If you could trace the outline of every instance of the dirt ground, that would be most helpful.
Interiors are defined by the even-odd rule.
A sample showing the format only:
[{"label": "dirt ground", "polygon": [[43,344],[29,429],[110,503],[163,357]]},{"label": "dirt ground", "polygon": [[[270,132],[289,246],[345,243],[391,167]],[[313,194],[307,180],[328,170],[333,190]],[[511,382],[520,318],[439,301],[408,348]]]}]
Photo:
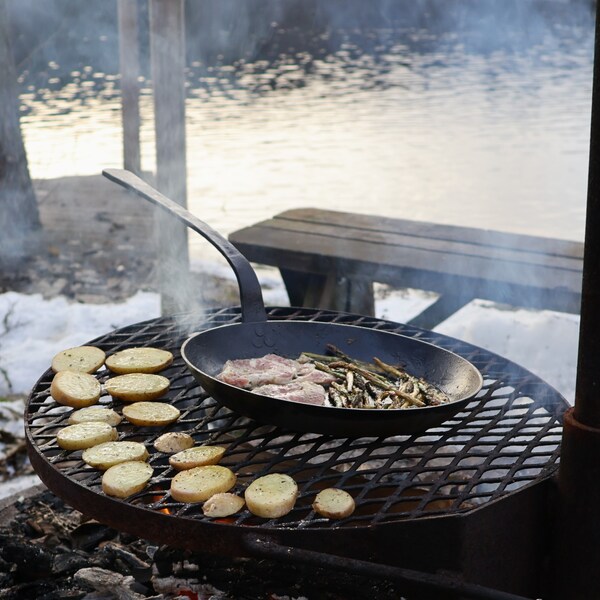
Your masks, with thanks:
[{"label": "dirt ground", "polygon": [[[154,209],[138,197],[126,192],[99,175],[34,181],[42,228],[30,243],[30,256],[18,264],[3,265],[0,259],[0,293],[14,291],[27,294],[40,293],[47,298],[62,295],[79,302],[97,303],[122,301],[140,291],[158,291],[154,217]],[[231,280],[213,280],[211,286],[205,285],[206,275],[190,273],[191,285],[198,284],[198,289],[207,305],[237,304],[237,290]]]}]

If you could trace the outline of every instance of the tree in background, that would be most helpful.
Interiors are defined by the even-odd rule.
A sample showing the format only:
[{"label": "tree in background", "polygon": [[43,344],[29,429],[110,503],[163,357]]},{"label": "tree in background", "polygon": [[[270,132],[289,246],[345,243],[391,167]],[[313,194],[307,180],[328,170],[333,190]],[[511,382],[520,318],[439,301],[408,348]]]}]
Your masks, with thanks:
[{"label": "tree in background", "polygon": [[27,242],[31,235],[40,228],[39,214],[35,195],[28,168],[25,150],[20,128],[18,90],[9,37],[8,13],[6,0],[0,0],[0,264],[8,258],[21,258],[26,254]]}]

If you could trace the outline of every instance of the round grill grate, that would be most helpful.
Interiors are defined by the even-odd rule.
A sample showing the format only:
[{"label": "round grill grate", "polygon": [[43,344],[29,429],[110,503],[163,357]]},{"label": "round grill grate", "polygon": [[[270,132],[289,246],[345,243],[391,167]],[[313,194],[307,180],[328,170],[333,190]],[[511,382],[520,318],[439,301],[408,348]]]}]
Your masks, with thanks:
[{"label": "round grill grate", "polygon": [[[274,528],[314,529],[356,527],[465,512],[550,476],[558,465],[562,415],[568,405],[562,396],[537,377],[517,365],[482,349],[435,333],[379,319],[319,310],[284,308],[269,308],[269,319],[317,320],[377,328],[423,339],[457,353],[472,362],[484,375],[484,387],[465,409],[443,424],[420,434],[382,438],[342,438],[310,433],[296,433],[257,423],[228,410],[206,395],[188,372],[178,351],[183,341],[195,331],[241,320],[237,307],[151,320],[117,330],[90,342],[111,353],[125,348],[146,345],[169,349],[176,356],[172,366],[161,373],[172,381],[167,400],[182,410],[179,422],[166,428],[140,428],[123,421],[118,428],[121,439],[146,443],[154,473],[148,488],[126,500],[108,499],[100,489],[101,473],[87,466],[81,459],[81,452],[65,452],[56,445],[56,432],[64,426],[72,409],[57,405],[48,394],[53,372],[45,372],[33,389],[26,411],[26,430],[33,463],[43,480],[60,496],[72,498],[85,488],[86,502],[96,501],[141,509],[140,518],[150,511],[202,522],[215,522],[203,516],[200,505],[174,502],[168,492],[173,472],[166,455],[156,452],[152,444],[165,430],[190,432],[198,443],[212,443],[228,447],[222,463],[238,474],[237,492],[241,492],[252,479],[270,472],[286,472],[297,481],[300,492],[296,507],[285,517],[269,521],[255,517],[245,510],[226,520],[227,524]],[[355,498],[357,508],[353,516],[334,522],[316,515],[310,506],[316,493],[324,487],[342,487]],[[119,411],[123,404],[106,396],[100,402]],[[110,374],[104,369],[96,375],[104,383]]]}]

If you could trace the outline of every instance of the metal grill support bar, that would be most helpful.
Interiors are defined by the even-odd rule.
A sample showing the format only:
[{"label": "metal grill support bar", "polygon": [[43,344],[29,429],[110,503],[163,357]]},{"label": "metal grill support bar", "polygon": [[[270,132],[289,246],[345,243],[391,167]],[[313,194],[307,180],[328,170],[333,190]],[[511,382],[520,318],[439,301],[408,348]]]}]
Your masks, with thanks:
[{"label": "metal grill support bar", "polygon": [[551,574],[552,579],[551,598],[557,600],[567,597],[576,600],[600,597],[600,573],[597,567],[600,562],[600,444],[600,372],[597,364],[600,353],[600,114],[600,11],[596,10],[596,17],[588,185],[578,365],[575,406],[565,414],[561,450],[561,459],[558,478],[558,496],[554,523],[555,527]]}]

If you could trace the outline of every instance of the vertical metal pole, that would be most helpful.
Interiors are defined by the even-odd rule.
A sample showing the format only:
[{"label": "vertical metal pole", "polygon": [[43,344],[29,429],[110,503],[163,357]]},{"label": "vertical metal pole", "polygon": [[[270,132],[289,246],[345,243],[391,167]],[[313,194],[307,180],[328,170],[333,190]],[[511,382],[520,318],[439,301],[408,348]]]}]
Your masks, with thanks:
[{"label": "vertical metal pole", "polygon": [[137,175],[141,175],[140,128],[140,118],[139,101],[140,89],[139,82],[140,68],[138,34],[138,0],[118,0],[119,48],[121,79],[123,138],[123,160],[124,168],[133,172]]},{"label": "vertical metal pole", "polygon": [[596,12],[595,50],[593,80],[587,206],[578,365],[575,404],[565,415],[564,421],[554,523],[554,541],[550,574],[552,579],[547,598],[558,599],[586,600],[600,597],[600,464],[600,11]]},{"label": "vertical metal pole", "polygon": [[[154,98],[156,148],[156,186],[165,195],[186,208],[187,202],[185,118],[185,89],[184,80],[185,58],[184,27],[184,0],[150,0],[151,57]],[[184,311],[190,305],[189,284],[189,262],[186,226],[172,218],[156,211],[159,247],[159,267],[158,271],[161,293],[163,314]]]},{"label": "vertical metal pole", "polygon": [[600,14],[596,14],[595,55],[593,81],[588,186],[582,296],[578,363],[574,417],[580,422],[591,427],[600,427],[600,264]]}]

